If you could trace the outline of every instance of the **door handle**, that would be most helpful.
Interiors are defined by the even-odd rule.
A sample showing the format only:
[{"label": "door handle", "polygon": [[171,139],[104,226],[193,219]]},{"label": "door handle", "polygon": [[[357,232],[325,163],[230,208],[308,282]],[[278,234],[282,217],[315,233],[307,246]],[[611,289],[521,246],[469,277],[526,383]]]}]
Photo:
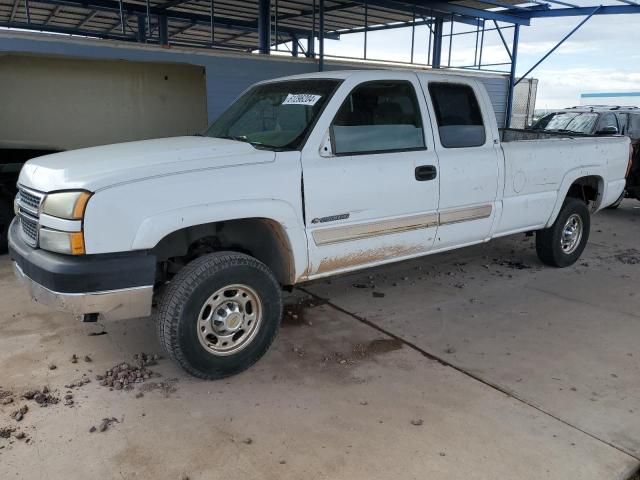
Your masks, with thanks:
[{"label": "door handle", "polygon": [[418,181],[427,181],[435,179],[437,176],[437,170],[435,166],[431,165],[425,165],[423,166],[419,166],[415,168],[415,179]]}]

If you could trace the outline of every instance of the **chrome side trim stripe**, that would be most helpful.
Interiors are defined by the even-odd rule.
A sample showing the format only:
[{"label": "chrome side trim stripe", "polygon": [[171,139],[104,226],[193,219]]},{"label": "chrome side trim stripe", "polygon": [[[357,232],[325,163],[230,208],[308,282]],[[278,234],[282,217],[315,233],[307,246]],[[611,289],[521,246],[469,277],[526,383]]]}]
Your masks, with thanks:
[{"label": "chrome side trim stripe", "polygon": [[319,229],[313,232],[314,243],[319,246],[377,236],[433,227],[440,225],[446,225],[482,219],[490,217],[492,212],[492,205],[477,206],[447,210],[440,213],[431,213],[411,216],[398,219],[385,220],[361,224]]},{"label": "chrome side trim stripe", "polygon": [[440,213],[439,225],[444,225],[470,221],[487,218],[491,216],[492,210],[492,205],[483,205],[481,206],[477,206],[444,211]]},{"label": "chrome side trim stripe", "polygon": [[313,236],[316,245],[323,245],[395,233],[437,226],[438,214],[434,213],[424,214],[397,219],[385,220],[368,223],[315,230]]}]

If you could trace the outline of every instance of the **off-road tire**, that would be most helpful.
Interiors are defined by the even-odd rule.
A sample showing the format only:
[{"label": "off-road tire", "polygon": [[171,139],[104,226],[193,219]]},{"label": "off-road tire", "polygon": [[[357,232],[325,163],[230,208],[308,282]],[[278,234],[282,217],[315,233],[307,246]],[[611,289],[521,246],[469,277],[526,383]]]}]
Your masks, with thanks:
[{"label": "off-road tire", "polygon": [[[580,257],[587,243],[590,229],[590,214],[587,206],[583,200],[569,197],[565,201],[553,225],[548,228],[536,231],[536,251],[539,259],[544,263],[548,265],[561,268],[569,266],[575,263]],[[570,253],[564,252],[561,246],[561,236],[568,219],[575,214],[579,215],[582,221],[582,235],[580,241],[575,250]]]},{"label": "off-road tire", "polygon": [[5,254],[8,250],[8,233],[10,224],[12,219],[14,215],[9,203],[5,202],[4,200],[0,199],[0,254]]},{"label": "off-road tire", "polygon": [[[282,314],[282,297],[280,285],[268,267],[251,256],[234,252],[217,252],[200,257],[188,264],[170,281],[158,302],[156,324],[160,343],[170,358],[190,374],[201,379],[214,380],[237,374],[250,367],[266,353],[277,334]],[[219,289],[231,284],[241,284],[248,285],[259,295],[263,310],[262,320],[253,340],[239,352],[226,356],[216,356],[205,349],[198,338],[197,325],[200,309],[209,296]]]}]

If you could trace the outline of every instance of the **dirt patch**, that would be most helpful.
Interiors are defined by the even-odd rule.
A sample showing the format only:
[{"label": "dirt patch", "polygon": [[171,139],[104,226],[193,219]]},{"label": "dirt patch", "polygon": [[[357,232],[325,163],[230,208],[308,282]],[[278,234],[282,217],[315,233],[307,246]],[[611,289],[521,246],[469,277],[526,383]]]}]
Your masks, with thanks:
[{"label": "dirt patch", "polygon": [[509,268],[518,270],[531,269],[532,266],[524,262],[519,260],[515,260],[505,259],[494,258],[492,264],[502,266]]},{"label": "dirt patch", "polygon": [[353,353],[360,358],[367,358],[378,355],[401,349],[403,344],[400,340],[393,338],[389,338],[387,339],[376,339],[366,344],[356,344],[353,348]]},{"label": "dirt patch", "polygon": [[14,397],[13,392],[6,390],[4,390],[0,389],[0,405],[7,405],[13,403],[14,400],[13,395]]},{"label": "dirt patch", "polygon": [[112,424],[118,423],[122,423],[115,418],[116,417],[112,417],[110,418],[103,418],[101,422],[98,426],[92,426],[88,432],[93,433],[97,431],[102,433],[108,430]]},{"label": "dirt patch", "polygon": [[337,363],[341,365],[352,365],[364,360],[372,359],[375,356],[401,349],[403,345],[400,340],[391,338],[387,339],[376,339],[366,343],[357,343],[352,346],[351,352],[347,353],[343,352],[334,352],[322,358],[323,362],[330,362]]},{"label": "dirt patch", "polygon": [[311,322],[306,320],[305,316],[306,310],[314,308],[328,303],[324,300],[312,298],[303,298],[298,303],[288,304],[283,307],[282,327],[294,326],[311,325]]},{"label": "dirt patch", "polygon": [[109,369],[102,375],[97,375],[95,379],[99,381],[100,386],[107,387],[112,390],[133,390],[135,383],[142,383],[154,377],[159,377],[160,375],[147,368],[156,364],[161,357],[158,355],[148,355],[144,352],[139,354],[134,355],[134,360],[132,363],[124,362],[118,364]]},{"label": "dirt patch", "polygon": [[140,392],[137,396],[139,399],[143,393],[146,393],[154,391],[160,391],[166,399],[173,393],[177,392],[176,384],[178,383],[178,378],[172,378],[174,379],[169,379],[163,382],[149,382],[142,385],[139,387]]},{"label": "dirt patch", "polygon": [[625,264],[634,265],[640,264],[640,251],[633,249],[630,249],[623,251],[616,254],[615,257],[618,261]]}]

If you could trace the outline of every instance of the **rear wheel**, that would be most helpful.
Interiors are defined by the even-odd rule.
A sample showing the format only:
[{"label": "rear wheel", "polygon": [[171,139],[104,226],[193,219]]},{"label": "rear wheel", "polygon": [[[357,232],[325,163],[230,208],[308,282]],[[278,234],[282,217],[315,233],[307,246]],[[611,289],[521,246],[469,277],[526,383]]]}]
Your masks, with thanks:
[{"label": "rear wheel", "polygon": [[271,271],[262,263],[250,256],[233,252],[222,252],[205,255],[191,262],[174,277],[162,295],[158,305],[157,327],[161,343],[171,358],[190,374],[203,379],[218,379],[238,373],[248,368],[264,355],[275,337],[279,327],[282,309],[281,289]]},{"label": "rear wheel", "polygon": [[566,267],[575,263],[581,255],[588,240],[590,228],[590,215],[586,204],[581,200],[574,198],[567,198],[555,221],[551,227],[536,232],[536,249],[539,259],[545,264],[557,267]]}]

